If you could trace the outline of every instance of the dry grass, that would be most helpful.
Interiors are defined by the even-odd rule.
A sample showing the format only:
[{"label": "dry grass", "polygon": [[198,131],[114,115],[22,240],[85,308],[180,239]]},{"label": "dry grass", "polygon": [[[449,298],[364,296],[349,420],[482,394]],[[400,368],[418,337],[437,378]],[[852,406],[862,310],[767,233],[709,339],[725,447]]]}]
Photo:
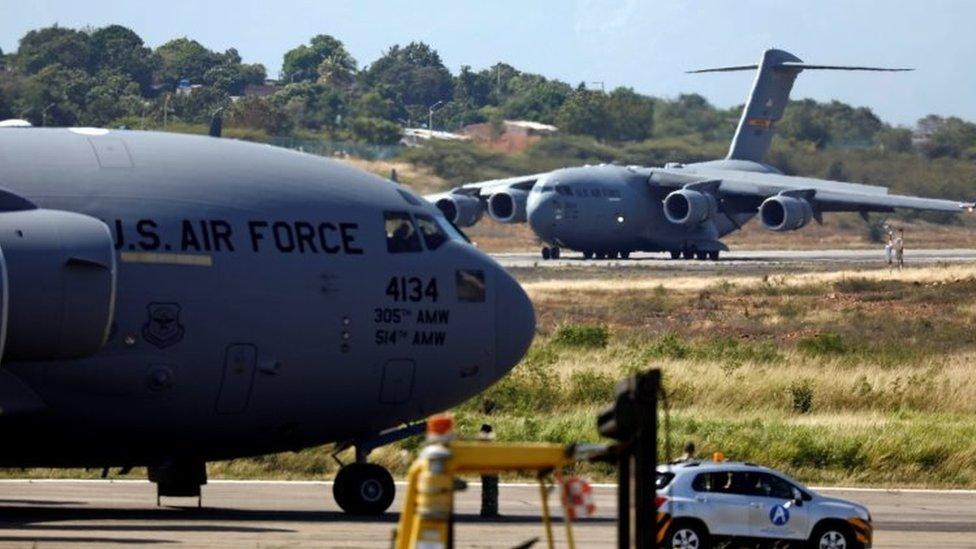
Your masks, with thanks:
[{"label": "dry grass", "polygon": [[611,292],[644,291],[662,288],[667,291],[690,292],[714,288],[731,287],[745,292],[759,290],[764,287],[787,289],[809,285],[824,284],[856,279],[926,284],[942,284],[976,278],[976,265],[963,264],[959,265],[940,265],[899,270],[893,269],[871,269],[789,274],[736,276],[732,275],[712,276],[690,275],[667,276],[659,278],[636,276],[605,278],[583,278],[534,281],[522,284],[535,300],[562,299],[571,293],[578,295],[585,292]]}]

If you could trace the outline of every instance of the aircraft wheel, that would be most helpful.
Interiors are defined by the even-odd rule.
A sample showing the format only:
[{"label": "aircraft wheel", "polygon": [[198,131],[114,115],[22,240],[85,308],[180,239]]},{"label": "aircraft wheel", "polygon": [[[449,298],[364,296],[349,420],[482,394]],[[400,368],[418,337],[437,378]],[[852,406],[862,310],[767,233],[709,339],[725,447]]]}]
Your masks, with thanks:
[{"label": "aircraft wheel", "polygon": [[599,260],[601,260],[606,259],[607,255],[607,254],[602,252],[598,252],[595,254],[595,258]]},{"label": "aircraft wheel", "polygon": [[630,252],[628,251],[624,251],[620,252],[620,258],[623,259],[629,259],[630,255]]},{"label": "aircraft wheel", "polygon": [[585,251],[584,250],[583,255],[584,260],[588,260],[592,259],[594,255],[592,251]]},{"label": "aircraft wheel", "polygon": [[333,496],[340,508],[347,513],[357,515],[378,515],[383,513],[389,508],[393,501],[395,493],[395,485],[391,474],[382,466],[370,463],[352,463],[341,468],[336,476],[333,486]]},{"label": "aircraft wheel", "polygon": [[554,259],[559,259],[561,254],[560,250],[561,249],[557,247],[553,247],[551,250],[551,258]]},{"label": "aircraft wheel", "polygon": [[695,258],[698,260],[705,260],[707,257],[707,252],[703,251],[699,251],[695,252]]},{"label": "aircraft wheel", "polygon": [[551,257],[552,252],[551,251],[549,247],[543,247],[541,251],[541,253],[543,260],[549,260]]},{"label": "aircraft wheel", "polygon": [[713,250],[715,251],[710,251],[708,254],[708,259],[709,259],[713,261],[717,261],[718,260],[720,255],[720,251],[718,250]]},{"label": "aircraft wheel", "polygon": [[684,249],[682,253],[683,259],[688,260],[690,260],[694,258],[694,251],[690,249]]},{"label": "aircraft wheel", "polygon": [[680,259],[682,254],[680,250],[674,250],[670,251],[670,256],[672,260],[675,260]]}]

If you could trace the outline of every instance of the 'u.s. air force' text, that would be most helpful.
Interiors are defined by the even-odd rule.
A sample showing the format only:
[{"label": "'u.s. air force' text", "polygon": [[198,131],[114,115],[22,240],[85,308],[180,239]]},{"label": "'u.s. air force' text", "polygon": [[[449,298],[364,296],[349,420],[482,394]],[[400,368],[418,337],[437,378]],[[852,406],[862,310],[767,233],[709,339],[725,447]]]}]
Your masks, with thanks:
[{"label": "'u.s. air force' text", "polygon": [[116,219],[113,225],[116,250],[200,252],[234,252],[247,249],[252,252],[276,251],[282,253],[317,254],[341,254],[356,255],[363,254],[363,250],[357,242],[359,223],[324,221],[320,222],[252,220],[235,224],[222,219],[169,221],[164,224],[152,219],[142,219],[131,221]]}]

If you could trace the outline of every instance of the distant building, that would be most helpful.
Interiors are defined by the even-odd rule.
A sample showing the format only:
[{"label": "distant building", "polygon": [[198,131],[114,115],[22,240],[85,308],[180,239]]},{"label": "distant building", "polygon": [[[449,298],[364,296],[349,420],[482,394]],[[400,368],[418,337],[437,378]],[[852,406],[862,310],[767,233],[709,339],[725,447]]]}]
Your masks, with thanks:
[{"label": "distant building", "polygon": [[460,141],[471,140],[470,136],[441,131],[431,130],[424,128],[404,128],[402,134],[403,136],[400,141],[401,144],[407,146],[420,146],[425,142],[434,139]]},{"label": "distant building", "polygon": [[469,137],[483,146],[503,152],[518,152],[530,146],[544,137],[558,132],[558,128],[552,125],[526,120],[504,120],[499,127],[490,122],[468,125],[462,130],[463,134]]},{"label": "distant building", "polygon": [[278,80],[266,79],[262,84],[247,84],[244,89],[244,96],[251,96],[262,97],[272,95],[278,89]]}]

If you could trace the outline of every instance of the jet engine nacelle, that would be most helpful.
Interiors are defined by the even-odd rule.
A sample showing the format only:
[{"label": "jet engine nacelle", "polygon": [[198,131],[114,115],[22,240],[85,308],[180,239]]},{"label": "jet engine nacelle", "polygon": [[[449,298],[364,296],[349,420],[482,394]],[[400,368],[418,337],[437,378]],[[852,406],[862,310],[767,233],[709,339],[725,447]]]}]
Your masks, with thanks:
[{"label": "jet engine nacelle", "polygon": [[526,208],[528,192],[518,189],[511,188],[497,192],[491,195],[488,201],[488,211],[490,216],[496,221],[503,223],[514,223],[525,222],[527,219]]},{"label": "jet engine nacelle", "polygon": [[759,211],[761,224],[766,228],[775,231],[790,231],[799,229],[806,225],[813,217],[813,208],[809,201],[795,197],[778,195],[766,199],[760,206]]},{"label": "jet engine nacelle", "polygon": [[469,227],[475,225],[481,218],[484,212],[484,207],[481,201],[476,197],[460,194],[446,193],[436,198],[434,204],[444,215],[449,220],[454,224],[460,227]]},{"label": "jet engine nacelle", "polygon": [[0,213],[0,301],[0,355],[3,361],[16,360],[47,360],[84,357],[96,353],[108,339],[114,313],[116,285],[116,268],[113,238],[107,225],[98,219],[84,215],[56,210],[31,209]]},{"label": "jet engine nacelle", "polygon": [[717,201],[712,195],[689,189],[680,189],[667,195],[663,203],[664,216],[672,223],[687,226],[694,226],[706,221],[715,215],[717,208]]}]

